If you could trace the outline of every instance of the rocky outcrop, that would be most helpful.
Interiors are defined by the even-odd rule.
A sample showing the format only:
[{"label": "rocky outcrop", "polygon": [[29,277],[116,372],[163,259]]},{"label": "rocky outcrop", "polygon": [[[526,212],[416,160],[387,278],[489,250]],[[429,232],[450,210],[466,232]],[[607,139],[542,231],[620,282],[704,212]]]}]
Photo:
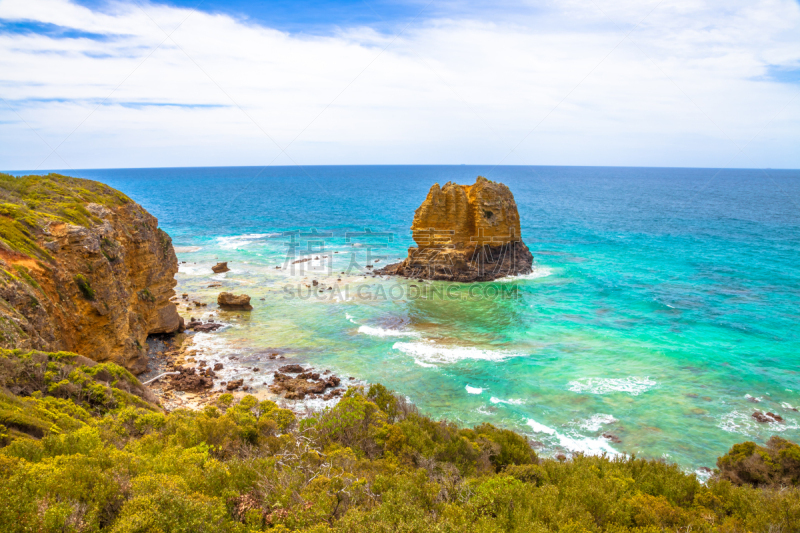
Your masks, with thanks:
[{"label": "rocky outcrop", "polygon": [[57,175],[14,177],[0,174],[0,347],[54,351],[65,350],[81,354],[95,361],[113,361],[136,373],[146,370],[146,339],[149,334],[173,332],[182,328],[182,320],[170,299],[174,296],[175,276],[178,266],[170,237],[158,227],[158,221],[137,204],[118,191],[100,183]]},{"label": "rocky outcrop", "polygon": [[230,269],[227,265],[227,262],[220,262],[213,266],[212,267],[212,271],[215,273],[222,273],[230,271]]},{"label": "rocky outcrop", "polygon": [[222,309],[239,310],[251,310],[254,308],[250,304],[250,296],[244,294],[240,295],[236,295],[227,292],[223,292],[218,295],[217,302]]},{"label": "rocky outcrop", "polygon": [[533,256],[521,239],[520,219],[513,195],[506,185],[478,177],[474,185],[460,185],[450,182],[441,187],[437,184],[432,186],[424,202],[416,211],[411,230],[417,246],[409,248],[409,255],[404,261],[376,271],[381,274],[398,275],[415,278],[469,282],[476,281],[489,281],[505,276],[531,273]]}]

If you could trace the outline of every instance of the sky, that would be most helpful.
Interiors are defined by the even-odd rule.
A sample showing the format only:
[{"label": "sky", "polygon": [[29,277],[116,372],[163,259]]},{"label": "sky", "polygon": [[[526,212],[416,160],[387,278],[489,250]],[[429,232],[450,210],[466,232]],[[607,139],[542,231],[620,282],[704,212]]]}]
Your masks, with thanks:
[{"label": "sky", "polygon": [[560,165],[769,168],[800,168],[800,2],[796,0],[600,0],[456,2],[449,0],[248,1],[182,0],[166,3],[140,1],[0,0],[0,170],[16,170],[249,165],[409,164]]}]

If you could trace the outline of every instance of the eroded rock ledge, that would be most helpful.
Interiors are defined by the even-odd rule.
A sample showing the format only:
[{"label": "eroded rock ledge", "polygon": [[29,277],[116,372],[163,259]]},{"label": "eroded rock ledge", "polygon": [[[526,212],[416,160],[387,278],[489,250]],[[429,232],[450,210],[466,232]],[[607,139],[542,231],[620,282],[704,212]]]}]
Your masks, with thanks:
[{"label": "eroded rock ledge", "polygon": [[441,187],[437,184],[432,186],[424,202],[416,211],[411,229],[417,246],[409,248],[409,256],[402,262],[385,267],[376,273],[424,279],[458,281],[463,282],[488,281],[511,275],[527,274],[532,271],[533,256],[521,239],[520,219],[513,195],[506,185],[478,177],[474,185],[460,185],[450,182]]},{"label": "eroded rock ledge", "polygon": [[170,298],[174,296],[175,276],[178,266],[170,237],[158,227],[158,220],[119,191],[96,182],[57,175],[16,177],[0,173],[0,347],[51,351],[68,350],[98,361],[113,361],[136,373],[146,369],[146,339],[149,334],[174,332],[182,327],[182,320]]}]

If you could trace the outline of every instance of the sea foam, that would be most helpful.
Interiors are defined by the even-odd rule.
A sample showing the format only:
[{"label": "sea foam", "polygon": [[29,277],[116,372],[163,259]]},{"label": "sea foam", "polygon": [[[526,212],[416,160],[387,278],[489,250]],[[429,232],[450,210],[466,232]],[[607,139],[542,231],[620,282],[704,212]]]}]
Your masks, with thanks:
[{"label": "sea foam", "polygon": [[496,279],[495,282],[510,282],[517,281],[532,280],[550,276],[554,273],[550,268],[544,267],[538,267],[533,269],[531,273],[514,276],[508,276]]},{"label": "sea foam", "polygon": [[580,425],[581,428],[590,431],[599,431],[602,426],[607,424],[612,423],[618,420],[611,415],[605,414],[596,414],[588,419],[583,421]]},{"label": "sea foam", "polygon": [[561,433],[532,419],[528,419],[526,423],[530,426],[535,433],[552,436],[559,445],[569,451],[575,453],[582,453],[588,455],[599,455],[606,454],[612,456],[620,455],[618,451],[612,447],[606,439],[602,437],[593,438],[574,434],[567,434]]},{"label": "sea foam", "polygon": [[468,385],[466,387],[465,386],[466,390],[469,394],[480,394],[482,393],[484,389],[482,388],[472,387]]},{"label": "sea foam", "polygon": [[524,354],[498,350],[490,350],[471,347],[444,347],[428,341],[421,341],[417,342],[398,342],[394,344],[393,348],[414,357],[417,363],[436,364],[443,364],[454,363],[463,360],[475,360],[502,361],[509,358],[523,356]]},{"label": "sea foam", "polygon": [[535,433],[544,433],[550,435],[556,435],[556,430],[544,425],[539,423],[532,419],[528,419],[526,423],[529,427],[530,426]]},{"label": "sea foam", "polygon": [[358,333],[379,337],[412,337],[419,338],[420,334],[416,332],[404,331],[362,325],[358,329]]},{"label": "sea foam", "polygon": [[232,250],[250,244],[255,240],[280,236],[280,233],[274,233],[256,234],[250,234],[231,236],[218,237],[217,240],[219,248]]},{"label": "sea foam", "polygon": [[490,400],[492,403],[497,404],[499,403],[504,404],[520,405],[525,403],[525,400],[521,399],[515,399],[503,400],[495,397],[491,397]]},{"label": "sea foam", "polygon": [[615,392],[623,392],[631,395],[636,396],[651,389],[656,386],[656,382],[648,377],[641,378],[632,376],[627,378],[584,378],[568,382],[569,390],[573,392],[597,394],[600,395]]},{"label": "sea foam", "polygon": [[606,439],[601,437],[594,438],[588,437],[574,437],[555,433],[560,445],[572,452],[577,453],[582,453],[586,455],[599,455],[606,454],[612,456],[620,455],[618,451],[612,447]]},{"label": "sea foam", "polygon": [[747,436],[756,436],[761,433],[768,434],[800,429],[796,420],[789,419],[785,417],[783,423],[774,422],[765,424],[757,422],[752,416],[751,412],[744,412],[735,410],[720,417],[719,428],[730,433],[736,433]]}]

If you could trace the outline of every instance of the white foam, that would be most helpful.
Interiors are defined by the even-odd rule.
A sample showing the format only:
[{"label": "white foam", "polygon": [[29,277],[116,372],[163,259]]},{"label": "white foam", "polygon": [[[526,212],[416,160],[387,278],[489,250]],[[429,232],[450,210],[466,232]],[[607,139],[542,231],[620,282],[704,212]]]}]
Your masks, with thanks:
[{"label": "white foam", "polygon": [[498,403],[507,404],[520,405],[525,403],[525,401],[521,399],[515,399],[505,400],[499,399],[495,397],[491,397],[490,400],[491,402],[496,404]]},{"label": "white foam", "polygon": [[465,386],[466,390],[469,394],[482,394],[482,393],[484,389],[482,388],[472,387],[468,385],[466,387]]},{"label": "white foam", "polygon": [[570,391],[581,393],[587,392],[593,394],[605,394],[613,392],[623,392],[636,396],[651,389],[656,386],[656,382],[648,377],[643,378],[631,376],[627,378],[584,378],[568,382]]},{"label": "white foam", "polygon": [[500,361],[513,357],[523,356],[523,354],[498,350],[489,350],[472,347],[444,347],[429,341],[422,341],[418,342],[398,342],[393,345],[393,348],[414,357],[419,362],[420,360],[430,364],[443,364],[454,363],[463,360],[475,360]]},{"label": "white foam", "polygon": [[268,233],[264,234],[249,234],[233,236],[221,237],[217,238],[219,248],[226,249],[236,249],[252,243],[252,241],[271,237],[279,236],[281,234],[275,233]]},{"label": "white foam", "polygon": [[507,282],[528,280],[532,280],[550,276],[554,273],[550,268],[544,267],[536,267],[528,274],[519,275],[515,276],[508,276],[494,280],[497,282]]},{"label": "white foam", "polygon": [[693,472],[699,481],[704,484],[709,480],[713,473],[711,470],[698,469]]},{"label": "white foam", "polygon": [[379,337],[414,337],[419,338],[420,334],[416,332],[412,332],[389,329],[367,326],[360,326],[358,329],[358,333]]},{"label": "white foam", "polygon": [[202,249],[201,247],[197,246],[177,246],[173,248],[176,253],[191,253],[196,252]]},{"label": "white foam", "polygon": [[541,433],[554,436],[560,446],[574,453],[582,453],[586,455],[600,455],[605,454],[613,456],[619,455],[619,452],[613,448],[605,438],[601,437],[596,438],[583,436],[575,434],[562,434],[554,429],[539,423],[532,419],[527,419],[527,425],[531,427],[535,433]]},{"label": "white foam", "polygon": [[750,436],[756,435],[760,432],[770,433],[779,432],[783,432],[787,430],[795,430],[800,428],[795,420],[784,418],[784,423],[774,422],[761,423],[752,418],[752,413],[735,410],[720,417],[719,428],[727,432]]},{"label": "white foam", "polygon": [[555,433],[560,445],[572,452],[581,453],[588,455],[601,455],[604,453],[611,456],[619,455],[619,452],[612,447],[605,438],[600,437],[596,438],[584,437],[574,437]]},{"label": "white foam", "polygon": [[596,431],[600,430],[601,426],[617,421],[618,420],[611,415],[605,414],[596,414],[591,417],[580,424],[580,427],[588,431]]},{"label": "white foam", "polygon": [[782,402],[781,405],[784,409],[795,410],[795,407],[790,404],[786,402]]},{"label": "white foam", "polygon": [[194,265],[183,264],[179,264],[178,272],[184,275],[191,276],[202,275],[206,275],[210,272],[208,267],[202,267]]},{"label": "white foam", "polygon": [[555,435],[558,433],[553,429],[551,428],[539,423],[532,419],[528,419],[526,424],[532,428],[535,433],[544,433],[550,435]]}]

